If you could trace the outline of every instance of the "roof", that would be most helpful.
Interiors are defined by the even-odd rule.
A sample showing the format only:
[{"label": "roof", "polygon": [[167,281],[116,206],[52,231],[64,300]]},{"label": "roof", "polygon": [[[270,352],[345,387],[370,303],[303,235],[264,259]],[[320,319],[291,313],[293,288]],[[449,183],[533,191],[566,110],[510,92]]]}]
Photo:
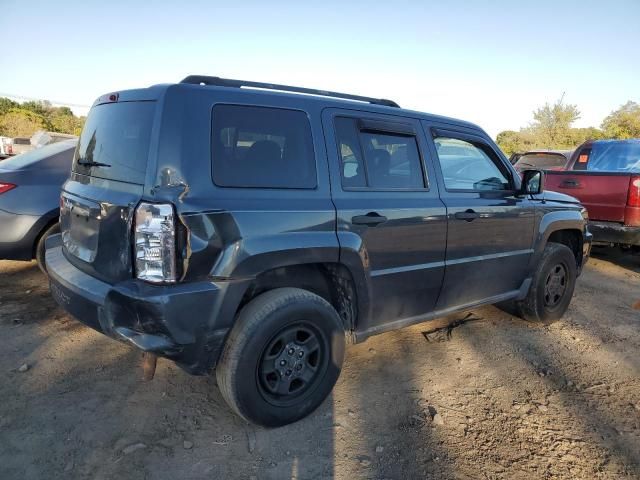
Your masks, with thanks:
[{"label": "roof", "polygon": [[389,100],[350,94],[282,85],[256,82],[226,79],[198,75],[186,77],[183,81],[177,84],[163,84],[153,85],[147,88],[117,91],[100,96],[92,106],[110,102],[111,95],[116,95],[116,101],[157,100],[170,88],[201,89],[224,91],[231,89],[235,92],[252,96],[272,97],[275,102],[277,98],[294,98],[299,100],[302,96],[309,103],[318,103],[326,107],[343,108],[352,108],[359,105],[368,111],[385,114],[419,118],[457,125],[482,131],[481,127],[468,121],[402,108],[395,102]]}]

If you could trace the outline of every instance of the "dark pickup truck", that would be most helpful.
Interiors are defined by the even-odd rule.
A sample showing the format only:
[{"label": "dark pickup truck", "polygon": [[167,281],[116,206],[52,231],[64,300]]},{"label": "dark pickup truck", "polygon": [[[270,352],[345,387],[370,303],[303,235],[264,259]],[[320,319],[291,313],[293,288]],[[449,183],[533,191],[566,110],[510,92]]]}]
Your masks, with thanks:
[{"label": "dark pickup truck", "polygon": [[147,352],[147,359],[164,356],[195,375],[215,371],[222,396],[240,416],[259,425],[278,426],[300,419],[315,409],[329,394],[341,370],[346,341],[359,342],[373,335],[480,305],[511,301],[521,316],[534,322],[558,319],[569,307],[576,279],[590,252],[591,236],[586,227],[584,208],[572,197],[542,190],[543,172],[529,169],[520,177],[487,134],[472,123],[402,109],[389,100],[278,85],[195,76],[174,84],[108,94],[98,99],[89,113],[61,199],[61,234],[48,240],[46,258],[52,293],[59,304],[86,325]]},{"label": "dark pickup truck", "polygon": [[587,142],[576,149],[569,162],[565,171],[546,171],[546,189],[573,195],[587,208],[589,217],[589,228],[595,237],[593,241],[630,247],[636,251],[640,251],[640,140],[600,140]]}]

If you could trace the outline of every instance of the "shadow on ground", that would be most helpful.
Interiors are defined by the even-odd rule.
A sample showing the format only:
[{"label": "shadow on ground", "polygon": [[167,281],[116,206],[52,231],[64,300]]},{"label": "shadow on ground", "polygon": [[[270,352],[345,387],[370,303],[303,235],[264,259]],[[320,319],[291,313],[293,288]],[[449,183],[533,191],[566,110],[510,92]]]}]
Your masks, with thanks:
[{"label": "shadow on ground", "polygon": [[[331,397],[313,415],[293,425],[271,431],[250,426],[232,414],[221,397],[213,377],[191,377],[168,361],[160,361],[155,380],[141,384],[140,353],[78,324],[59,310],[49,296],[46,283],[35,265],[0,261],[0,376],[0,478],[159,479],[242,478],[274,479],[291,478],[429,478],[438,479],[621,478],[638,476],[640,436],[640,360],[640,314],[630,308],[640,277],[625,261],[598,258],[580,280],[572,307],[566,317],[551,326],[532,326],[490,306],[472,312],[477,320],[454,328],[450,337],[427,339],[422,333],[442,321],[381,335],[348,349],[343,373]],[[25,363],[31,367],[25,373],[17,370]],[[464,318],[464,313],[447,320]]]}]

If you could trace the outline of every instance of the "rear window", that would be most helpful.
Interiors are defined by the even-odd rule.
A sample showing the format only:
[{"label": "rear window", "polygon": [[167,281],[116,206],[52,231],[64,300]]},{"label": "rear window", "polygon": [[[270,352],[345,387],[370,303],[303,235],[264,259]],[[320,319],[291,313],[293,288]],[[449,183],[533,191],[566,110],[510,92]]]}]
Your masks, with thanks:
[{"label": "rear window", "polygon": [[155,106],[155,102],[123,102],[98,105],[91,109],[79,140],[79,145],[75,156],[72,170],[78,173],[108,179],[140,184],[144,184],[149,150],[150,136]]},{"label": "rear window", "polygon": [[51,167],[54,168],[66,166],[67,172],[70,167],[74,149],[76,146],[76,141],[66,141],[44,146],[16,156],[0,162],[0,169],[7,170],[21,170],[39,164],[40,167],[45,168]]},{"label": "rear window", "polygon": [[212,130],[213,179],[216,185],[227,187],[272,188],[315,188],[316,182],[315,161],[310,124],[306,114],[302,111],[273,108],[230,105],[218,105],[213,108],[212,115],[213,122]]},{"label": "rear window", "polygon": [[581,150],[575,166],[576,169],[585,169],[589,171],[632,172],[640,172],[640,141],[621,141],[615,142],[595,142],[588,148]]},{"label": "rear window", "polygon": [[30,145],[30,138],[14,138],[13,140],[13,144],[16,145]]},{"label": "rear window", "polygon": [[567,158],[564,155],[555,153],[528,153],[521,156],[515,164],[515,168],[519,170],[524,170],[532,168],[545,169],[559,169],[564,168],[567,162]]}]

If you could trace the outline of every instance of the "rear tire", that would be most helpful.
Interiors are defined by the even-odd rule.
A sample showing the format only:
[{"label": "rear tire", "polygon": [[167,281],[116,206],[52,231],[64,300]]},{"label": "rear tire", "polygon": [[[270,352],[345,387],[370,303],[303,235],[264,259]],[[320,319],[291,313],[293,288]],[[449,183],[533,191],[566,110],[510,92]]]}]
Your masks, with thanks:
[{"label": "rear tire", "polygon": [[531,287],[525,299],[516,303],[519,315],[526,320],[534,322],[552,322],[562,317],[570,304],[574,290],[577,274],[576,260],[572,251],[565,245],[553,242],[549,242],[545,247],[536,272],[533,278]]},{"label": "rear tire", "polygon": [[267,427],[279,427],[296,421],[308,415],[318,407],[330,393],[339,376],[344,357],[345,341],[344,331],[340,317],[332,306],[324,299],[308,291],[295,288],[280,288],[263,293],[249,302],[240,312],[226,342],[216,370],[217,380],[221,393],[231,408],[240,416],[249,422]]},{"label": "rear tire", "polygon": [[55,234],[60,233],[60,227],[58,222],[48,227],[41,235],[38,240],[36,247],[36,259],[38,266],[43,273],[47,275],[45,260],[45,243],[48,236]]}]

